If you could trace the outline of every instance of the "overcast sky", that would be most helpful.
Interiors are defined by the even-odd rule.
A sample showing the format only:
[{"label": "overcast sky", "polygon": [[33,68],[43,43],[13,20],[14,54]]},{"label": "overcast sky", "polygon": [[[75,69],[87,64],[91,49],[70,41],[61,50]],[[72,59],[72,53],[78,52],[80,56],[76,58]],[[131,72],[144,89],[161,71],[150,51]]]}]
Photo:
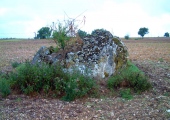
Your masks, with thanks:
[{"label": "overcast sky", "polygon": [[[124,37],[127,33],[132,37],[137,37],[139,28],[144,27],[148,27],[149,31],[148,37],[163,36],[165,32],[170,32],[170,0],[0,0],[0,38],[8,37],[23,38],[34,38],[34,32],[37,32],[41,27],[48,26],[52,24],[52,22],[62,21],[65,19],[71,18],[76,18],[77,22],[79,22],[79,28],[89,33],[95,29],[102,28],[108,30],[113,34],[120,37]],[[84,23],[80,24],[84,16],[86,17],[85,22],[85,26]],[[76,17],[79,15],[80,15],[77,19]],[[66,13],[65,15],[64,10]]]}]

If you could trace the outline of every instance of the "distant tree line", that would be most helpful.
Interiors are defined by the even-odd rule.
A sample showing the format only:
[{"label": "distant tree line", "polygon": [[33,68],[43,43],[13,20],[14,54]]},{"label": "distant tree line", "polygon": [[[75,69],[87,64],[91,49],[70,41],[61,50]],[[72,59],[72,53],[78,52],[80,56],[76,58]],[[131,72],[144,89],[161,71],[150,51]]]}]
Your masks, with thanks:
[{"label": "distant tree line", "polygon": [[0,39],[4,40],[15,39],[17,38],[0,38]]},{"label": "distant tree line", "polygon": [[[39,31],[38,29],[38,33],[36,37],[34,38],[37,39],[44,39],[53,38],[54,37],[53,33],[54,34],[50,28],[48,27],[42,27]],[[140,35],[143,39],[145,35],[149,33],[149,29],[145,27],[143,27],[138,30],[138,35]],[[77,32],[77,33],[79,36],[79,37],[83,39],[85,36],[90,35],[88,33],[84,31],[79,29]],[[164,35],[164,37],[169,37],[169,33],[167,31]],[[128,34],[123,37],[128,40],[130,37]],[[98,30],[96,29],[92,31],[91,34],[93,35],[95,30]],[[103,30],[105,29],[101,29],[99,30]]]}]

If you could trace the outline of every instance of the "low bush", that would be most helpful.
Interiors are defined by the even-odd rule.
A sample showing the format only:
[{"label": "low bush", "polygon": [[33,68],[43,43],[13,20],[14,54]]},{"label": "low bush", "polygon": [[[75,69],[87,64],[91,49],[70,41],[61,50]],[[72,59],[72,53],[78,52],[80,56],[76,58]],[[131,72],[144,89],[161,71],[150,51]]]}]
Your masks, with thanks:
[{"label": "low bush", "polygon": [[18,89],[19,91],[29,95],[29,94],[37,92],[38,93],[42,93],[42,92],[46,94],[53,93],[56,95],[54,96],[62,97],[63,100],[70,101],[74,100],[76,98],[82,97],[88,94],[89,93],[93,93],[93,89],[95,89],[96,83],[95,85],[95,81],[88,77],[82,75],[78,72],[74,72],[73,74],[69,74],[69,73],[63,71],[63,68],[59,65],[51,66],[47,64],[43,64],[39,65],[39,64],[34,65],[28,62],[26,62],[18,67],[15,72],[14,72],[10,75],[11,83],[13,89]]},{"label": "low bush", "polygon": [[9,80],[6,79],[0,76],[0,95],[1,93],[2,97],[5,97],[11,93],[10,84],[9,85]]},{"label": "low bush", "polygon": [[127,100],[131,100],[133,97],[131,93],[131,92],[130,88],[126,89],[122,89],[120,92],[121,97]]},{"label": "low bush", "polygon": [[14,61],[16,62],[12,62],[11,64],[13,68],[14,68],[18,67],[21,63]]},{"label": "low bush", "polygon": [[[15,72],[11,73],[10,77],[11,81],[13,87],[20,90],[20,91],[26,93],[24,94],[29,94],[36,91],[37,92],[39,92],[53,90],[55,89],[55,84],[53,83],[56,83],[58,79],[55,78],[60,77],[65,78],[68,76],[65,76],[63,72],[60,68],[59,66],[53,67],[44,63],[45,64],[37,65],[39,64],[34,65],[29,62],[26,62],[24,63],[18,67],[17,67]],[[50,87],[47,87],[48,86]]]},{"label": "low bush", "polygon": [[66,45],[66,41],[69,41],[70,39],[70,38],[67,34],[67,29],[66,31],[67,27],[63,26],[60,22],[58,25],[58,28],[55,30],[54,30],[53,34],[53,38],[54,42],[60,46],[61,49],[62,47],[63,51]]},{"label": "low bush", "polygon": [[128,87],[133,89],[134,91],[139,93],[149,89],[150,87],[151,89],[151,85],[147,80],[147,78],[143,72],[139,70],[137,66],[136,67],[133,63],[132,64],[129,60],[128,63],[126,67],[127,68],[120,69],[114,76],[109,78],[107,82],[108,88],[113,89],[113,88],[124,87]]},{"label": "low bush", "polygon": [[62,99],[67,101],[74,100],[76,98],[82,97],[89,94],[89,92],[92,96],[92,94],[96,94],[95,93],[96,86],[97,86],[95,81],[89,77],[88,76],[84,76],[77,71],[76,71],[72,74],[70,74],[69,80],[67,82],[65,88],[65,93],[66,93],[64,97]]},{"label": "low bush", "polygon": [[[68,73],[69,72],[64,72],[64,68],[63,68],[59,65],[49,65],[44,63],[40,64],[36,64],[34,65],[27,61],[26,62],[21,64],[17,67],[16,67],[14,71],[7,76],[6,76],[1,73],[0,82],[0,94],[4,97],[8,95],[11,91],[10,86],[15,90],[28,95],[34,93],[42,93],[46,95],[53,96],[61,98],[66,101],[71,101],[77,98],[79,98],[85,96],[93,95],[97,94],[99,88],[95,80],[87,76],[82,75],[81,73],[75,70],[73,70],[72,74]],[[137,66],[128,61],[128,63],[126,67],[121,69],[117,72],[116,72],[114,76],[109,78],[107,81],[107,85],[109,89],[114,90],[112,89],[121,87],[132,88],[131,89],[124,89],[123,90],[119,92],[121,96],[126,99],[130,99],[132,98],[131,94],[131,90],[132,89],[133,91],[138,93],[142,92],[151,88],[151,84],[147,81],[147,78],[142,71],[139,70]]]},{"label": "low bush", "polygon": [[79,29],[78,32],[79,37],[83,39],[83,38],[87,36],[87,32],[83,31]]}]

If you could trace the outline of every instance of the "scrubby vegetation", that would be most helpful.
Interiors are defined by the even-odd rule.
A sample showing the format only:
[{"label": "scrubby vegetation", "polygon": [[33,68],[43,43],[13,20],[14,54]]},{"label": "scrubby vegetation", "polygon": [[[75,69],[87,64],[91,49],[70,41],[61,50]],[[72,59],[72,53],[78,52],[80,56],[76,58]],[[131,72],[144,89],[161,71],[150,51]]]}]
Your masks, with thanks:
[{"label": "scrubby vegetation", "polygon": [[127,100],[131,100],[133,97],[131,93],[131,89],[129,88],[125,89],[122,89],[120,92],[121,97]]},{"label": "scrubby vegetation", "polygon": [[78,35],[79,35],[81,39],[82,37],[82,39],[87,36],[87,32],[83,31],[79,29],[78,31]]},{"label": "scrubby vegetation", "polygon": [[[153,86],[153,89],[146,91],[140,95],[134,95],[134,89],[128,86],[121,88],[112,86],[110,90],[104,88],[106,84],[103,80],[99,85],[101,95],[97,98],[79,99],[73,102],[63,102],[57,98],[62,98],[64,100],[63,96],[51,96],[58,99],[48,99],[50,98],[43,95],[46,94],[50,96],[53,95],[54,91],[42,94],[44,92],[36,93],[41,97],[37,96],[33,97],[18,94],[17,93],[12,85],[11,91],[11,95],[7,96],[7,99],[2,99],[2,89],[0,92],[0,118],[5,119],[13,119],[17,118],[26,119],[32,118],[33,113],[35,113],[34,117],[41,119],[42,117],[50,119],[63,117],[61,119],[67,118],[70,119],[77,119],[73,116],[69,117],[66,116],[73,115],[77,115],[79,119],[91,119],[97,116],[99,116],[95,119],[153,119],[169,119],[169,108],[170,94],[169,90],[170,80],[169,82],[170,64],[169,66],[170,59],[168,55],[170,50],[169,47],[169,38],[164,38],[159,37],[155,38],[146,38],[135,41],[131,39],[132,40],[123,40],[127,47],[129,52],[129,58],[149,77],[149,80]],[[0,65],[2,72],[0,72],[1,76],[0,81],[3,79],[8,80],[7,84],[9,89],[10,89],[9,83],[10,85],[9,77],[1,73],[7,70],[11,70],[5,66],[11,65],[11,61],[18,61],[18,63],[22,63],[26,59],[31,59],[30,56],[33,56],[38,49],[42,46],[57,46],[52,40],[21,40],[5,41],[1,40],[0,47],[0,51],[1,55],[0,60]],[[128,99],[129,97],[130,101],[124,101],[124,99]],[[88,92],[90,93],[86,95],[87,97],[93,93]],[[62,114],[52,114],[57,112]],[[112,94],[108,93],[111,89]],[[161,61],[162,58],[164,62],[158,62]],[[16,71],[16,68],[13,70]],[[111,115],[114,114],[114,116]]]},{"label": "scrubby vegetation", "polygon": [[13,68],[15,68],[19,66],[21,64],[19,62],[15,61],[16,62],[12,62],[11,64]]},{"label": "scrubby vegetation", "polygon": [[147,80],[147,78],[143,72],[139,70],[137,66],[136,67],[133,63],[132,64],[129,60],[126,67],[121,69],[117,72],[116,73],[112,78],[111,76],[107,82],[107,84],[110,90],[111,89],[121,87],[126,87],[126,88],[128,87],[134,90],[134,91],[139,93],[149,89],[150,87],[151,89],[151,85]]},{"label": "scrubby vegetation", "polygon": [[57,43],[58,43],[61,49],[62,47],[63,51],[66,45],[66,41],[67,41],[71,38],[67,36],[67,34],[66,27],[62,26],[62,25],[60,22],[58,25],[58,29],[55,30],[53,34],[53,39],[57,45]]},{"label": "scrubby vegetation", "polygon": [[[23,62],[25,63],[14,62],[11,64],[14,70],[7,76],[2,76],[1,74],[0,81],[0,92],[2,95],[4,97],[11,93],[11,89],[15,90],[28,95],[37,94],[41,94],[47,96],[51,96],[59,98],[63,99],[61,100],[71,101],[77,98],[96,94],[100,92],[97,82],[91,78],[87,76],[82,75],[82,74],[75,70],[72,74],[68,72],[65,71],[63,67],[58,64],[54,65],[44,64],[46,63],[32,65],[29,61]],[[129,89],[122,90],[121,89],[120,94],[123,98],[127,99],[131,99],[131,91],[135,92],[140,93],[151,88],[151,84],[147,81],[147,78],[143,72],[138,69],[139,68],[129,61],[126,67],[127,68],[123,68],[117,71],[114,76],[110,77],[107,81],[107,86],[104,86],[112,91],[115,89],[120,88],[127,88]],[[55,43],[59,43],[59,47],[63,49],[63,51],[66,45],[66,41],[70,38],[66,36],[66,28],[60,24],[59,23],[58,28],[55,32],[54,30],[53,36]],[[51,46],[49,51],[56,52],[59,50],[58,45],[55,49]],[[94,31],[100,30],[105,31],[107,30],[101,29],[97,29],[91,32],[92,35],[95,35],[97,33]]]},{"label": "scrubby vegetation", "polygon": [[8,96],[11,92],[9,80],[8,80],[2,76],[0,74],[0,96],[1,94],[3,98],[4,97]]},{"label": "scrubby vegetation", "polygon": [[51,66],[45,63],[40,65],[38,64],[34,65],[27,61],[16,68],[14,72],[12,72],[9,76],[10,83],[12,88],[22,93],[30,95],[33,94],[40,94],[38,93],[44,94],[49,96],[53,96],[62,98],[63,100],[70,101],[75,99],[76,98],[82,97],[90,93],[90,94],[94,94],[96,84],[94,80],[86,76],[81,75],[80,73],[76,71],[72,74],[63,71],[63,68],[59,65]]},{"label": "scrubby vegetation", "polygon": [[[45,64],[38,64],[34,65],[32,64],[28,61],[24,62],[26,63],[19,64],[15,61],[12,65],[16,69],[8,75],[1,75],[0,84],[0,92],[2,95],[4,97],[10,94],[11,90],[11,88],[21,93],[28,94],[26,95],[39,94],[43,94],[41,95],[56,97],[66,101],[71,101],[77,98],[83,97],[86,96],[94,96],[99,93],[99,88],[97,82],[91,78],[87,76],[85,76],[81,74],[77,71],[76,70],[71,74],[63,70],[65,68],[62,68],[59,64],[53,66],[43,63]],[[123,98],[128,99],[128,100],[132,98],[131,91],[137,92],[140,93],[144,91],[149,89],[151,86],[143,72],[138,69],[135,65],[130,62],[128,62],[128,64],[126,68],[120,70],[113,76],[108,79],[107,83],[107,87],[112,91],[117,88],[124,87],[128,88],[129,89],[122,90],[121,89],[120,94]]]}]

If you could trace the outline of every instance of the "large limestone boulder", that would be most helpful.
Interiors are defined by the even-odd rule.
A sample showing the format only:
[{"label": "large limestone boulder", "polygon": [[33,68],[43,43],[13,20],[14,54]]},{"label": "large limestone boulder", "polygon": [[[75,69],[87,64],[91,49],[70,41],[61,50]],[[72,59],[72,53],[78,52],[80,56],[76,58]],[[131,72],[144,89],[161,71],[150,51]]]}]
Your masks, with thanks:
[{"label": "large limestone boulder", "polygon": [[[70,72],[74,70],[75,69],[79,70],[82,74],[85,74],[93,77],[100,78],[98,79],[108,77],[112,75],[119,69],[125,66],[126,66],[128,53],[127,50],[126,46],[122,43],[121,39],[112,35],[109,31],[101,30],[97,30],[93,32],[93,34],[88,36],[84,38],[82,44],[77,44],[76,46],[72,46],[72,50],[68,49],[70,50],[61,51],[57,53],[54,53],[50,52],[50,48],[43,47],[38,51],[33,60],[32,63],[43,61],[53,64],[57,62],[60,62],[63,66],[64,64],[65,70],[66,70]],[[79,47],[75,51],[74,47]]]}]

